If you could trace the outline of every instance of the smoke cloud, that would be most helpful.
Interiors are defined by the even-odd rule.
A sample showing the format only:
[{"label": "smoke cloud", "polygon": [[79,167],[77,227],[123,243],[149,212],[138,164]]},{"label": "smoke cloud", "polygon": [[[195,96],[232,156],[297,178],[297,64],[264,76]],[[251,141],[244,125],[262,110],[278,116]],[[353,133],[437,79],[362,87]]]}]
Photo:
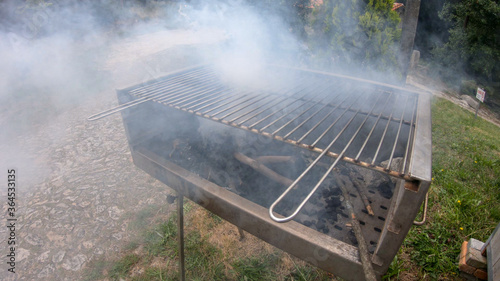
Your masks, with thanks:
[{"label": "smoke cloud", "polygon": [[[94,126],[89,124],[81,112],[73,120],[63,119],[61,114],[84,108],[89,115],[116,105],[115,89],[155,79],[172,70],[195,64],[209,62],[214,64],[220,75],[230,85],[249,87],[259,87],[273,75],[267,68],[268,64],[306,66],[311,52],[300,36],[304,31],[299,22],[297,11],[293,4],[286,9],[272,1],[263,1],[257,5],[246,1],[113,1],[108,0],[90,1],[18,1],[10,0],[0,2],[0,99],[0,125],[2,129],[0,135],[0,170],[14,167],[21,171],[20,177],[25,183],[25,191],[48,177],[57,178],[64,170],[65,161],[56,167],[52,167],[49,156],[57,152],[46,148],[62,146],[69,150],[81,152],[67,138],[67,129],[77,124],[85,130]],[[102,136],[99,141],[85,143],[85,149],[97,151],[102,142],[108,142],[108,136]]]}]

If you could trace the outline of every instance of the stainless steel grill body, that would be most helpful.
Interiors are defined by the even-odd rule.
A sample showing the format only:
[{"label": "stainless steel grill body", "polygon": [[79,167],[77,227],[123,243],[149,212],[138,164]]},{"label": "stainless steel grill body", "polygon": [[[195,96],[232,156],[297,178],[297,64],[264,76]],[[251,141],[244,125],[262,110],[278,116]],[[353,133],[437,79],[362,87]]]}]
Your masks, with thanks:
[{"label": "stainless steel grill body", "polygon": [[[118,90],[120,104],[131,107],[121,112],[135,164],[153,176],[219,216],[270,243],[315,265],[349,280],[362,280],[363,276],[357,247],[341,241],[349,230],[341,219],[331,235],[326,235],[294,221],[279,224],[280,214],[273,218],[272,205],[271,210],[235,194],[175,164],[157,150],[151,149],[151,141],[155,136],[179,133],[179,128],[189,128],[196,118],[204,118],[245,132],[288,144],[315,155],[308,167],[296,178],[290,189],[306,188],[308,196],[303,204],[323,185],[326,178],[337,172],[341,161],[391,177],[397,182],[390,199],[370,190],[369,197],[376,216],[369,216],[361,199],[353,195],[352,200],[365,237],[372,245],[372,262],[378,274],[384,273],[397,252],[414,220],[430,184],[431,168],[430,98],[428,94],[359,79],[322,72],[269,66],[271,74],[256,85],[237,85],[228,82],[209,66],[200,66],[179,71],[156,80]],[[307,174],[325,164],[321,177],[311,184],[303,181]],[[293,210],[299,214],[302,206]]]}]

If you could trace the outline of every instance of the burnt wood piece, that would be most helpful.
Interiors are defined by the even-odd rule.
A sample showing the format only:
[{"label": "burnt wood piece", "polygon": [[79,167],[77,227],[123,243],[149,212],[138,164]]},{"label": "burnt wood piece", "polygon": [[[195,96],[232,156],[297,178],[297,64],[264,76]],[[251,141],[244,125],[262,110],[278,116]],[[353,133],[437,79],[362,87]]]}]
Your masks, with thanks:
[{"label": "burnt wood piece", "polygon": [[247,165],[248,165],[260,173],[275,181],[284,185],[287,186],[292,185],[293,181],[287,178],[280,175],[267,167],[263,164],[253,159],[242,154],[242,153],[237,152],[233,155],[237,160]]},{"label": "burnt wood piece", "polygon": [[375,272],[373,268],[370,255],[368,251],[367,245],[361,229],[360,225],[353,208],[350,198],[349,194],[344,185],[337,177],[335,177],[341,190],[345,200],[344,204],[351,218],[351,225],[358,243],[359,254],[361,258],[362,265],[364,274],[367,281],[375,281],[377,280]]},{"label": "burnt wood piece", "polygon": [[367,197],[365,189],[356,178],[353,177],[352,180],[354,186],[358,192],[364,203],[367,211],[370,214],[368,215],[374,216],[374,213],[369,201],[368,197]]}]

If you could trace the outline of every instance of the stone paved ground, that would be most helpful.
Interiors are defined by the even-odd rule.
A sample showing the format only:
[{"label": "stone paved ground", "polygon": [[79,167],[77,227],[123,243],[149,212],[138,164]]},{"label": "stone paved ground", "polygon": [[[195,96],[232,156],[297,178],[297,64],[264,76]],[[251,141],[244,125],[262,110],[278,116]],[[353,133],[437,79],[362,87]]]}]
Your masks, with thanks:
[{"label": "stone paved ground", "polygon": [[[6,168],[14,166],[17,170],[18,183],[16,200],[17,210],[16,236],[17,240],[16,257],[16,274],[7,273],[6,259],[8,230],[5,226],[0,228],[1,271],[0,280],[80,280],[87,265],[104,258],[108,259],[119,256],[122,249],[156,219],[166,218],[173,210],[166,202],[166,196],[173,191],[133,165],[120,114],[93,122],[86,121],[88,116],[116,105],[115,88],[150,79],[161,72],[181,67],[192,62],[182,53],[189,48],[182,44],[196,44],[196,34],[176,32],[174,37],[178,44],[167,43],[167,50],[162,50],[158,38],[168,39],[168,34],[162,32],[146,37],[156,43],[149,47],[140,36],[135,40],[128,38],[126,44],[116,44],[103,52],[107,54],[102,64],[91,70],[94,76],[106,81],[104,89],[97,90],[87,98],[79,99],[76,104],[68,104],[65,110],[54,111],[53,104],[39,99],[35,102],[20,100],[2,114],[1,121],[3,125],[23,123],[23,128],[19,130],[9,129],[2,137],[0,144],[2,171],[0,178],[6,182]],[[3,184],[0,193],[2,204],[2,214],[6,214],[6,189]],[[30,115],[25,123],[18,119]]]},{"label": "stone paved ground", "polygon": [[[140,232],[133,229],[129,225],[141,210],[155,206],[163,215],[169,212],[164,199],[170,190],[132,165],[120,117],[116,115],[98,122],[87,122],[85,118],[97,109],[111,102],[97,106],[88,103],[73,110],[60,115],[53,123],[59,131],[64,125],[64,133],[58,142],[50,143],[51,126],[41,129],[37,135],[20,139],[21,145],[32,148],[38,162],[46,164],[47,175],[44,180],[31,186],[32,190],[20,194],[18,198],[19,203],[17,236],[20,243],[17,253],[18,268],[17,279],[7,276],[7,280],[75,280],[75,277],[89,261],[102,257],[110,257],[118,255],[124,244]],[[23,167],[19,167],[19,182],[23,182]],[[6,238],[6,229],[2,227],[0,235]]]}]

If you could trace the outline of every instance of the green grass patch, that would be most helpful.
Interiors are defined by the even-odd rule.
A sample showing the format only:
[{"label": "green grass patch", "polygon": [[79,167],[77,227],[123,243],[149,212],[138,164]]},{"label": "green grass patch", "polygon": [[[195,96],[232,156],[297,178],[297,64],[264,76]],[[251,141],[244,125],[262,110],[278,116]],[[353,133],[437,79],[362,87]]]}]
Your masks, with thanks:
[{"label": "green grass patch", "polygon": [[161,267],[150,267],[146,268],[144,273],[138,276],[136,276],[131,280],[134,281],[164,281],[177,280],[178,278],[177,274],[174,273],[168,270],[168,264],[165,265],[167,266]]},{"label": "green grass patch", "polygon": [[167,256],[172,257],[176,255],[177,247],[176,249],[177,241],[177,231],[176,216],[172,215],[169,220],[165,222],[160,224],[151,230],[149,230],[145,236],[145,247],[149,255],[154,256]]},{"label": "green grass patch", "polygon": [[[407,251],[411,261],[420,268],[421,274],[428,276],[432,279],[441,279],[458,275],[457,259],[462,242],[472,237],[485,242],[500,220],[500,128],[480,118],[475,119],[473,114],[448,101],[441,99],[435,99],[432,106],[433,162],[432,168],[433,180],[430,191],[428,221],[424,226],[411,228],[402,248]],[[386,278],[397,276],[403,269],[401,263],[396,260],[389,270]]]},{"label": "green grass patch", "polygon": [[325,271],[319,270],[318,269],[311,266],[301,266],[299,267],[295,265],[295,270],[285,277],[284,280],[289,281],[307,281],[311,280],[324,281],[331,280],[331,278],[327,275]]},{"label": "green grass patch", "polygon": [[[296,280],[329,280],[327,273],[311,266],[301,263],[297,264],[292,260],[295,267],[284,269],[287,265],[282,262],[283,253],[281,251],[242,258],[236,257],[226,257],[220,248],[209,242],[210,235],[201,235],[225,222],[221,218],[212,214],[206,216],[204,223],[209,228],[204,231],[187,228],[185,234],[185,256],[186,280],[285,280],[289,281]],[[178,250],[177,217],[174,213],[167,221],[146,230],[140,242],[131,242],[124,248],[125,256],[117,261],[100,261],[96,264],[90,265],[91,269],[85,276],[83,280],[126,280],[139,281],[166,280],[170,281],[179,280],[178,264],[179,260]],[[189,206],[188,211],[195,207]]]},{"label": "green grass patch", "polygon": [[131,230],[138,230],[146,228],[149,224],[151,219],[158,210],[160,207],[156,205],[151,205],[135,213],[129,215],[132,216],[132,220],[129,224],[128,228]]},{"label": "green grass patch", "polygon": [[124,257],[114,264],[110,271],[109,276],[110,276],[112,280],[118,280],[122,277],[124,277],[129,273],[133,266],[139,262],[140,261],[140,257],[134,254],[130,254],[125,256]]},{"label": "green grass patch", "polygon": [[278,262],[277,256],[273,255],[268,256],[260,256],[252,257],[241,259],[234,261],[232,265],[235,272],[237,276],[237,280],[247,281],[266,280],[275,280],[278,278],[271,269],[276,266]]},{"label": "green grass patch", "polygon": [[97,260],[92,260],[87,266],[84,272],[84,276],[83,276],[82,280],[87,281],[101,280],[103,277],[103,273],[106,268],[110,266],[110,263],[106,261],[103,259],[95,259]]},{"label": "green grass patch", "polygon": [[185,242],[185,249],[187,276],[186,274],[188,280],[226,280],[224,270],[224,266],[222,262],[224,259],[220,250],[207,241],[207,237],[203,237],[197,232],[192,232],[187,235]]}]

